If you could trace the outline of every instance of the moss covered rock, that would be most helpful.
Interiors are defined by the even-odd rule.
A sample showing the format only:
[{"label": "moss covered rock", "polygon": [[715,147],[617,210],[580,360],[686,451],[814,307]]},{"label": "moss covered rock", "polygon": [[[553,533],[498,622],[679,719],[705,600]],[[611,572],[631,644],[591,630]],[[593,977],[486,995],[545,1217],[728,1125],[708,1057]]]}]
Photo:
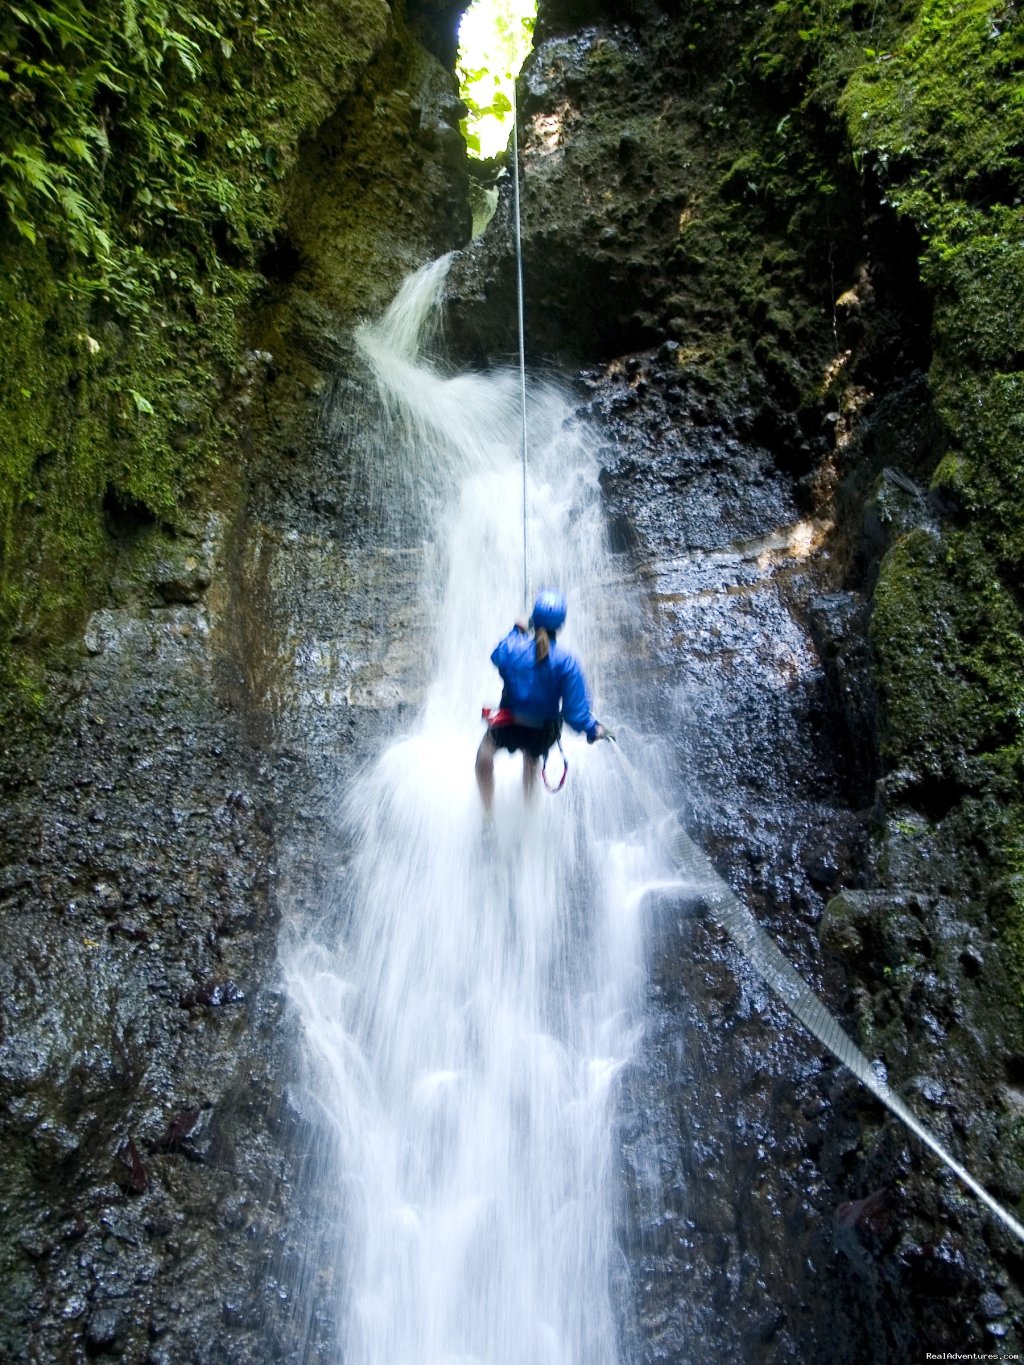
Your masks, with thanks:
[{"label": "moss covered rock", "polygon": [[[452,244],[469,227],[454,78],[416,44],[383,0],[309,0],[281,11],[261,4],[252,14],[222,0],[199,11],[132,7],[126,30],[120,5],[66,6],[59,21],[34,2],[0,19],[0,73],[11,96],[0,119],[0,410],[0,655],[6,675],[27,680],[78,628],[111,572],[118,531],[128,525],[157,525],[176,536],[201,504],[231,505],[244,488],[233,453],[245,448],[244,385],[251,305],[303,269],[336,320],[380,301],[431,243]],[[331,190],[339,223],[323,221]]]},{"label": "moss covered rock", "polygon": [[[1019,97],[1024,41],[1015,8],[972,0],[954,4],[924,0],[883,50],[855,70],[841,99],[850,138],[865,172],[900,219],[912,225],[920,241],[922,279],[934,297],[931,385],[946,447],[930,481],[943,524],[934,536],[917,530],[893,546],[880,568],[872,627],[884,704],[886,760],[895,768],[913,768],[942,795],[938,804],[953,805],[969,793],[986,807],[994,799],[1000,813],[986,822],[984,842],[991,866],[991,909],[1014,944],[1024,903],[1017,901],[1009,926],[1003,916],[1005,894],[1014,887],[1024,823],[1020,784],[1024,754],[1024,685],[1020,583],[1024,574],[1024,431],[1020,402],[1024,388],[1024,178],[1018,153],[1024,133],[1024,107]],[[1024,961],[1018,961],[1014,974],[1024,982]]]}]

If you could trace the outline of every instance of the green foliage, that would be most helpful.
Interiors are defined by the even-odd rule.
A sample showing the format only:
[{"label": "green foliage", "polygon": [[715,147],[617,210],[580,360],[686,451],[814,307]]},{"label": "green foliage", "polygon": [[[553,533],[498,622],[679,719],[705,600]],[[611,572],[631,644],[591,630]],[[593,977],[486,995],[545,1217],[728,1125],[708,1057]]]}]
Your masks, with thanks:
[{"label": "green foliage", "polygon": [[[129,323],[145,317],[156,298],[208,292],[222,267],[250,261],[253,241],[273,226],[277,186],[288,166],[289,123],[298,122],[322,90],[312,78],[306,90],[287,53],[300,49],[321,7],[309,0],[281,17],[269,0],[212,0],[200,8],[175,0],[21,0],[0,18],[0,205],[8,230],[69,257],[63,273],[68,289],[100,297]],[[185,252],[184,269],[158,270],[151,263]],[[337,37],[322,52],[324,66],[341,55]]]},{"label": "green foliage", "polygon": [[80,625],[82,612],[96,594],[112,545],[104,505],[174,526],[187,517],[190,503],[213,477],[225,432],[217,412],[237,364],[244,307],[260,283],[257,254],[281,218],[282,181],[295,159],[299,137],[328,116],[385,34],[387,19],[370,10],[346,27],[337,0],[301,0],[284,7],[267,0],[17,0],[0,10],[0,674],[13,638],[26,658],[56,646]]},{"label": "green foliage", "polygon": [[746,65],[778,98],[831,112],[848,77],[869,53],[873,58],[892,32],[893,20],[886,5],[865,6],[857,0],[779,0],[767,9],[754,40],[749,44],[745,56]]},{"label": "green foliage", "polygon": [[1011,6],[986,0],[923,0],[899,41],[882,61],[866,62],[853,76],[841,103],[859,164],[873,175],[896,212],[917,227],[922,243],[921,274],[935,296],[933,389],[953,446],[935,482],[972,521],[972,535],[979,539],[1002,581],[1014,591],[1024,568],[1024,514],[1020,508],[1024,476],[1024,439],[1018,405],[1024,386],[1024,173],[1018,152],[1024,140],[1024,99],[1020,96],[1024,62],[1024,34]]},{"label": "green foliage", "polygon": [[885,721],[883,752],[891,771],[915,775],[919,793],[957,794],[960,810],[949,818],[963,825],[959,850],[965,867],[979,863],[979,892],[1007,950],[1005,966],[1024,1000],[1024,800],[1024,614],[989,551],[985,516],[977,522],[942,539],[916,530],[898,541],[884,561],[875,596],[871,630]]},{"label": "green foliage", "polygon": [[537,0],[475,0],[464,15],[460,31],[460,45],[457,69],[461,95],[469,113],[461,124],[469,151],[479,157],[489,158],[504,150],[511,129],[515,79],[532,45]]},{"label": "green foliage", "polygon": [[[139,115],[144,134],[151,120],[173,112],[180,71],[189,82],[199,74],[198,43],[174,27],[167,11],[141,0],[117,15],[109,3],[90,14],[78,0],[24,0],[8,9],[0,25],[0,80],[7,96],[0,119],[0,195],[13,228],[34,243],[43,223],[50,232],[58,225],[66,244],[79,256],[108,258],[111,244],[96,186],[111,160],[109,130],[115,105]],[[169,150],[175,140],[170,136],[162,143]]]}]

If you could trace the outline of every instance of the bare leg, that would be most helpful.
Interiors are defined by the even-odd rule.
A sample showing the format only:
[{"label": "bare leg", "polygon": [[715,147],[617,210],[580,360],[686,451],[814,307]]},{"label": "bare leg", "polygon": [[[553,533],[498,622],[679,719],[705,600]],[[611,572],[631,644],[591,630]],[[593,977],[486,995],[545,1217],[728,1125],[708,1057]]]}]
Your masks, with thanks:
[{"label": "bare leg", "polygon": [[523,787],[525,800],[530,800],[535,790],[537,777],[539,769],[539,760],[523,752]]},{"label": "bare leg", "polygon": [[475,774],[485,814],[489,815],[492,813],[494,797],[494,759],[496,748],[489,732],[484,735],[477,752],[475,763]]}]

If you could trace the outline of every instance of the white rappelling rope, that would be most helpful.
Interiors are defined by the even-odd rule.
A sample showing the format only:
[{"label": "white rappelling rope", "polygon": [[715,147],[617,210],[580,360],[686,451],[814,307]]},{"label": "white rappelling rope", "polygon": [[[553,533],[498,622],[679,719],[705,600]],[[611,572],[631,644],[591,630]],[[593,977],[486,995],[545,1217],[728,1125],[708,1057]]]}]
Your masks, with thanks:
[{"label": "white rappelling rope", "polygon": [[526,609],[530,609],[530,578],[528,532],[528,451],[527,396],[525,357],[524,300],[518,144],[518,119],[515,83],[513,79],[512,90],[513,132],[512,141],[513,191],[519,358],[521,413],[521,451],[524,602]]},{"label": "white rappelling rope", "polygon": [[891,1090],[883,1076],[854,1043],[729,886],[718,876],[708,858],[694,843],[654,791],[649,781],[630,764],[616,743],[615,747],[635,797],[654,827],[659,828],[677,864],[689,873],[709,912],[728,933],[737,947],[799,1020],[970,1189],[1014,1236],[1024,1243],[1024,1226],[948,1153],[938,1139]]}]

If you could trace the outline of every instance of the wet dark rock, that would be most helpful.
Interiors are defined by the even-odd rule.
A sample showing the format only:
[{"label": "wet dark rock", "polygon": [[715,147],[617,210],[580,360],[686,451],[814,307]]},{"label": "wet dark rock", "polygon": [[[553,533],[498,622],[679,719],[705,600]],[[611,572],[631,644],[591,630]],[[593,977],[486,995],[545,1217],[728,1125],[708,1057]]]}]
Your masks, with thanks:
[{"label": "wet dark rock", "polygon": [[87,1348],[90,1354],[97,1355],[111,1352],[116,1346],[123,1333],[124,1323],[122,1312],[112,1307],[99,1307],[91,1311],[88,1318],[85,1335]]},{"label": "wet dark rock", "polygon": [[147,944],[151,941],[151,936],[147,931],[136,924],[132,924],[119,921],[112,926],[111,932],[118,933],[133,942]]},{"label": "wet dark rock", "polygon": [[224,980],[211,980],[182,996],[180,1002],[183,1008],[191,1008],[197,1005],[215,1008],[230,1005],[243,1003],[246,997],[244,991],[231,979]]},{"label": "wet dark rock", "polygon": [[[678,383],[661,369],[677,352],[665,347],[585,376],[591,415],[610,435],[602,482],[611,515],[631,528],[622,537],[647,583],[649,611],[644,663],[656,710],[680,719],[670,736],[675,761],[687,784],[689,826],[703,839],[721,872],[771,926],[786,951],[813,980],[823,971],[814,939],[794,931],[798,920],[817,925],[824,908],[822,893],[853,872],[864,845],[864,820],[843,790],[847,766],[826,670],[808,624],[807,602],[821,595],[814,558],[799,550],[801,515],[792,476],[781,472],[768,452],[727,432],[683,427],[664,394]],[[814,1357],[834,1331],[811,1312],[792,1313],[807,1262],[817,1301],[823,1267],[834,1263],[832,1203],[821,1167],[838,1105],[819,1089],[820,1062],[808,1056],[785,1013],[707,919],[651,903],[650,1036],[628,1090],[645,1143],[646,1184],[675,1191],[689,1232],[681,1243],[663,1211],[638,1222],[628,1245],[658,1258],[644,1262],[646,1289],[636,1302],[635,1332],[653,1358],[682,1359],[695,1334],[717,1354],[759,1359],[769,1344],[779,1359]],[[784,1253],[768,1230],[775,1219],[787,1227]],[[672,1291],[682,1276],[690,1286],[684,1302]],[[638,1173],[636,1199],[643,1208],[645,1184]],[[767,1296],[778,1306],[769,1314],[759,1306]]]},{"label": "wet dark rock", "polygon": [[[849,526],[821,532],[822,553],[799,554],[796,527],[813,538],[826,447],[801,437],[800,457],[781,457],[779,431],[754,411],[721,423],[715,405],[702,405],[700,380],[677,363],[682,344],[675,339],[580,374],[586,416],[608,435],[601,480],[617,543],[638,567],[649,593],[644,663],[656,710],[671,718],[674,761],[689,782],[687,820],[718,866],[840,1016],[845,1000],[855,1013],[846,1025],[872,1056],[881,1055],[917,1110],[984,1165],[990,1142],[965,1116],[964,1099],[991,1061],[932,1067],[934,1057],[963,1057],[954,1040],[981,998],[963,983],[982,979],[990,956],[954,893],[960,876],[938,832],[951,806],[934,793],[927,815],[915,808],[928,780],[909,770],[879,780],[879,706],[868,639],[870,555],[881,552],[851,510]],[[963,1343],[988,1251],[974,1236],[971,1253],[948,1250],[952,1243],[905,1234],[911,1218],[962,1234],[964,1199],[941,1194],[935,1165],[911,1159],[909,1146],[853,1081],[825,1086],[820,1061],[798,1079],[807,1046],[781,1010],[746,982],[745,971],[707,925],[660,906],[651,931],[650,1052],[628,1086],[647,1136],[632,1195],[643,1208],[646,1187],[681,1190],[691,1226],[686,1246],[672,1242],[662,1215],[639,1219],[628,1235],[646,1276],[632,1330],[652,1358],[682,1358],[695,1335],[723,1355],[759,1359],[754,1299],[740,1285],[727,1309],[718,1299],[739,1257],[710,1239],[736,1237],[776,1303],[805,1305],[775,1329],[776,1359],[835,1358],[836,1321],[848,1322],[859,1343],[845,1359],[903,1360],[920,1339]],[[877,510],[895,534],[932,516],[909,455],[908,474],[880,459]],[[732,1226],[714,1222],[713,1181],[722,1176],[735,1191]],[[926,1307],[918,1296],[929,1257],[941,1264],[947,1289]],[[883,886],[870,847],[880,810],[888,816]],[[780,1264],[766,1230],[774,1217],[786,1226],[786,1265]],[[690,1285],[686,1306],[665,1307],[680,1276]],[[856,571],[846,581],[828,561],[829,545]],[[767,1120],[759,1132],[743,1112],[754,1099]],[[845,970],[870,978],[850,992]],[[689,1056],[684,1067],[676,1040],[685,1036]]]},{"label": "wet dark rock", "polygon": [[928,1106],[937,1107],[945,1105],[947,1101],[946,1089],[939,1080],[930,1076],[917,1076],[909,1084],[909,1088],[921,1096]]},{"label": "wet dark rock", "polygon": [[128,1136],[118,1149],[117,1155],[121,1163],[126,1169],[125,1186],[128,1191],[134,1194],[140,1194],[145,1192],[149,1184],[149,1179],[147,1170],[133,1138]]},{"label": "wet dark rock", "polygon": [[985,962],[984,956],[974,944],[969,944],[960,952],[960,962],[966,975],[973,978],[979,976],[984,969]]},{"label": "wet dark rock", "polygon": [[808,602],[808,618],[816,647],[823,664],[830,691],[833,711],[841,721],[845,752],[856,779],[866,794],[878,775],[877,746],[878,724],[878,704],[867,637],[868,603],[859,593],[844,592],[816,595]]},{"label": "wet dark rock", "polygon": [[39,1261],[52,1252],[54,1245],[51,1241],[44,1237],[39,1230],[30,1230],[23,1233],[18,1239],[17,1245],[31,1260]]},{"label": "wet dark rock", "polygon": [[933,1298],[961,1291],[964,1287],[967,1276],[966,1261],[963,1250],[947,1238],[936,1244],[924,1242],[907,1241],[897,1248],[896,1255],[907,1275],[909,1286],[915,1291]]},{"label": "wet dark rock", "polygon": [[979,1309],[983,1317],[990,1319],[997,1319],[1006,1315],[1008,1311],[1007,1305],[1001,1297],[993,1291],[989,1290],[982,1294],[979,1304]]},{"label": "wet dark rock", "polygon": [[871,951],[872,935],[877,932],[876,926],[885,899],[867,892],[847,891],[835,897],[826,905],[819,929],[822,945],[831,952],[843,958],[856,959]]},{"label": "wet dark rock", "polygon": [[187,555],[175,562],[165,562],[159,565],[155,579],[155,586],[162,599],[169,604],[191,604],[197,602],[211,585],[211,568],[193,556]]},{"label": "wet dark rock", "polygon": [[818,843],[802,852],[801,859],[809,877],[814,886],[821,890],[827,891],[833,887],[846,861],[843,848],[826,843]]},{"label": "wet dark rock", "polygon": [[[231,526],[168,543],[147,510],[106,498],[111,533],[121,547],[108,600],[93,603],[77,673],[54,679],[47,735],[2,738],[0,1149],[12,1207],[0,1254],[11,1312],[0,1351],[49,1360],[87,1349],[163,1364],[331,1358],[330,1314],[289,1317],[288,1251],[304,1233],[300,1115],[279,1097],[293,1066],[276,993],[274,868],[293,893],[316,905],[329,875],[308,855],[338,782],[417,699],[423,639],[404,605],[419,550],[376,543],[349,451],[370,418],[342,319],[377,309],[405,270],[457,240],[467,221],[450,83],[394,41],[365,74],[365,87],[315,133],[289,186],[292,222],[269,253],[251,352],[235,379],[248,423],[248,505]],[[833,240],[807,237],[809,194],[794,184],[805,218],[779,228],[741,158],[750,129],[716,81],[735,81],[751,17],[729,5],[693,10],[559,0],[541,9],[538,52],[524,76],[528,320],[530,353],[583,364],[580,413],[607,436],[602,482],[617,550],[646,588],[647,615],[621,690],[659,718],[687,824],[822,997],[993,1189],[1019,1199],[1023,1056],[987,999],[1007,998],[1005,964],[957,856],[985,824],[962,813],[968,766],[951,787],[909,761],[881,777],[867,617],[880,555],[943,510],[924,490],[938,437],[919,320],[908,313],[877,326],[883,294],[916,290],[916,240],[899,259],[852,266],[896,230],[864,221],[840,183]],[[1011,1259],[980,1213],[791,1020],[692,898],[652,897],[648,1035],[623,1089],[622,1150],[628,1339],[637,1361],[712,1359],[905,1362],[930,1349],[1019,1335],[1019,1296],[985,1293]],[[455,347],[473,361],[512,353],[514,304],[507,176],[492,230],[456,264],[450,288]],[[859,347],[861,418],[820,388],[839,330]],[[450,51],[453,9],[426,1],[407,6],[407,20],[434,51]],[[135,1284],[112,1337],[96,1276]],[[743,221],[729,242],[712,207],[721,178]],[[744,105],[743,118],[764,116],[777,147],[780,89]],[[835,278],[812,278],[857,273],[857,298],[833,309]]]},{"label": "wet dark rock", "polygon": [[938,529],[924,490],[899,469],[889,466],[880,473],[873,495],[867,502],[864,509],[864,533],[871,553],[879,558],[897,538],[916,528]]},{"label": "wet dark rock", "polygon": [[892,1226],[891,1202],[885,1190],[877,1190],[861,1199],[850,1201],[839,1206],[835,1215],[838,1228],[855,1230],[865,1238],[882,1239]]},{"label": "wet dark rock", "polygon": [[203,1125],[204,1117],[201,1109],[187,1109],[174,1114],[168,1122],[165,1132],[155,1145],[155,1150],[170,1151],[181,1151],[197,1137]]}]

